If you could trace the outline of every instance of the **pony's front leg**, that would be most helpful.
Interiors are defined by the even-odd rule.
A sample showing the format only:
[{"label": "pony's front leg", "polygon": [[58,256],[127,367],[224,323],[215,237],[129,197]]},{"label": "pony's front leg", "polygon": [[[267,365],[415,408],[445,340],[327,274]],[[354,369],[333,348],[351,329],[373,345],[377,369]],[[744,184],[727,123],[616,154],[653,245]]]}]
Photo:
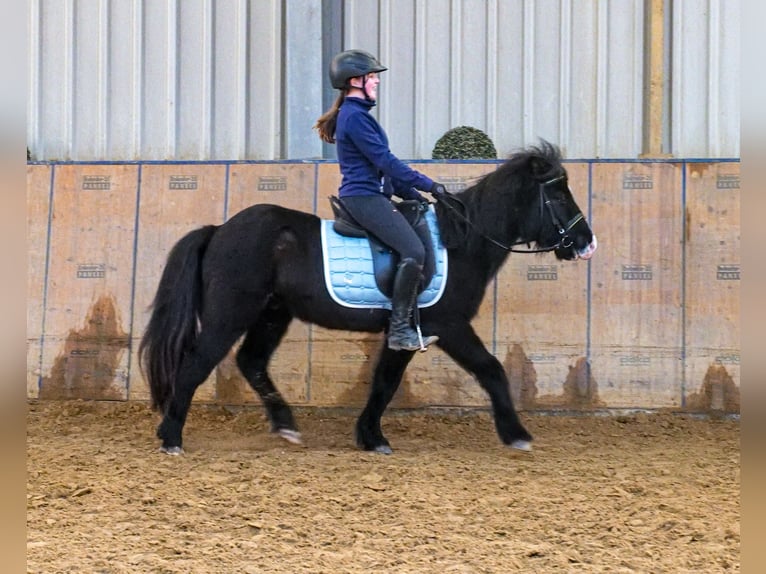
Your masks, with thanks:
[{"label": "pony's front leg", "polygon": [[502,365],[486,348],[476,334],[470,324],[466,323],[440,332],[439,346],[464,369],[475,376],[481,386],[488,394],[492,404],[495,426],[500,439],[505,444],[522,451],[531,451],[532,436],[522,424],[514,407],[510,391],[510,385]]},{"label": "pony's front leg", "polygon": [[383,348],[375,369],[371,389],[366,406],[358,418],[356,426],[356,441],[358,446],[364,450],[377,452],[383,454],[391,454],[392,450],[388,441],[383,434],[381,426],[381,417],[399,387],[405,370],[415,352],[405,351],[392,351],[384,341]]}]

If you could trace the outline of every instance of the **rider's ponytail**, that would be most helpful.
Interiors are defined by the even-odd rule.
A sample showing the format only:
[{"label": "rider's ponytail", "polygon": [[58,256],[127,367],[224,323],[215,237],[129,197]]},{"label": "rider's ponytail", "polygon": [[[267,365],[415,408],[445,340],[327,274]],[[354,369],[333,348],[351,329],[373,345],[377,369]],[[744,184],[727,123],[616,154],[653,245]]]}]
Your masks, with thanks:
[{"label": "rider's ponytail", "polygon": [[345,92],[341,90],[341,92],[333,104],[317,121],[313,128],[317,130],[320,138],[327,143],[335,143],[335,136],[337,117],[340,108],[345,98]]}]

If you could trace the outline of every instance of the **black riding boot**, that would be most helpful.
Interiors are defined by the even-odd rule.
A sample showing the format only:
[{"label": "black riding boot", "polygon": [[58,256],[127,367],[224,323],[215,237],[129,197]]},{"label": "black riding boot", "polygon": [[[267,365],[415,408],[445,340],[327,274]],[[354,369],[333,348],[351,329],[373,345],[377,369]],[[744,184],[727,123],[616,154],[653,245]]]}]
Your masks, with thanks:
[{"label": "black riding boot", "polygon": [[411,327],[410,319],[417,297],[418,285],[421,279],[422,266],[418,265],[414,259],[406,258],[400,262],[394,281],[392,300],[392,311],[389,328],[388,339],[388,347],[393,350],[406,350],[410,351],[425,350],[427,346],[438,340],[438,336],[429,336],[421,338],[417,332]]}]

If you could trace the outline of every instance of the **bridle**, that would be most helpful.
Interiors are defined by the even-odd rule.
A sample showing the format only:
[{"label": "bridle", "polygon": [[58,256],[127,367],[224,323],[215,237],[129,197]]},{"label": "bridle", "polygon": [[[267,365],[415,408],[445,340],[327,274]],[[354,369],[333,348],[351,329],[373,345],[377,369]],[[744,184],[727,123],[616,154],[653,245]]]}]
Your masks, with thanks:
[{"label": "bridle", "polygon": [[[540,253],[553,251],[560,248],[572,248],[573,242],[568,234],[578,222],[584,219],[583,213],[579,212],[563,225],[546,192],[545,188],[565,178],[565,173],[549,180],[538,184],[540,200],[540,216],[541,226],[543,225],[544,207],[547,209],[552,221],[557,228],[559,239],[555,245],[540,248],[514,249],[515,245],[528,244],[529,240],[520,240],[508,245],[501,242],[487,235],[473,224],[470,220],[451,205],[445,201],[441,200],[442,204],[451,210],[480,236],[495,245],[507,251],[517,253]],[[448,196],[462,204],[455,196]]]}]

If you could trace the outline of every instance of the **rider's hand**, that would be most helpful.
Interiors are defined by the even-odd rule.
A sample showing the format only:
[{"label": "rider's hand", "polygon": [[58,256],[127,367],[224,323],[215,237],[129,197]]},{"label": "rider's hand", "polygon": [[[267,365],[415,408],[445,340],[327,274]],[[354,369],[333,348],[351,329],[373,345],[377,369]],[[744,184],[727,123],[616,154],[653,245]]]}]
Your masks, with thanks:
[{"label": "rider's hand", "polygon": [[442,184],[435,181],[433,185],[429,191],[434,197],[439,198],[445,196],[447,193],[446,187]]}]

